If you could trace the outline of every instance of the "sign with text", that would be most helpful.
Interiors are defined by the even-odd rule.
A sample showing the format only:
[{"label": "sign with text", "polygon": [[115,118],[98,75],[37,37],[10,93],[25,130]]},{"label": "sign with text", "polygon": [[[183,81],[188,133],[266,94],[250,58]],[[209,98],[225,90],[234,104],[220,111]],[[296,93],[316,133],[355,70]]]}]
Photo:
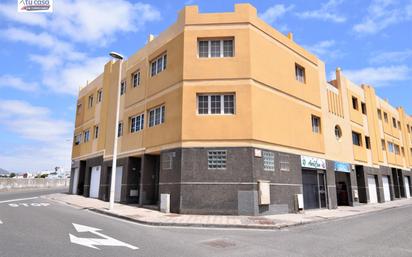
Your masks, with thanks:
[{"label": "sign with text", "polygon": [[301,156],[301,166],[306,168],[321,169],[326,169],[326,163],[325,159],[322,159],[313,157],[305,156]]},{"label": "sign with text", "polygon": [[351,165],[349,163],[335,162],[335,171],[350,173],[351,171]]},{"label": "sign with text", "polygon": [[53,1],[55,0],[17,0],[17,6],[18,12],[53,12]]}]

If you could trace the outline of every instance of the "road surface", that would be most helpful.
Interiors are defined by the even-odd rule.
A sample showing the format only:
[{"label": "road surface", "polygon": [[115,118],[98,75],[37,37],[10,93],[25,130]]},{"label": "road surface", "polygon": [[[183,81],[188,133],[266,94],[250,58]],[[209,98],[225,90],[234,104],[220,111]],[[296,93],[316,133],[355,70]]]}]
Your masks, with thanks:
[{"label": "road surface", "polygon": [[37,190],[25,192],[0,193],[0,257],[64,257],[68,256],[79,257],[85,256],[96,257],[122,257],[135,256],[154,257],[237,256],[271,256],[408,256],[412,256],[412,206],[406,207],[346,219],[295,227],[282,230],[250,230],[228,229],[158,227],[137,224],[79,209],[44,199],[38,196],[57,191],[55,190]]}]

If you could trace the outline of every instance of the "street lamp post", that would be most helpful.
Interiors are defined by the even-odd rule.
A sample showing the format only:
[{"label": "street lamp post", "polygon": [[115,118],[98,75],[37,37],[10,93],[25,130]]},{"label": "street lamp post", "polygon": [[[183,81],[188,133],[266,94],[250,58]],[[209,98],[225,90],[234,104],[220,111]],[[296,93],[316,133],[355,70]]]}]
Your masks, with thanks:
[{"label": "street lamp post", "polygon": [[117,165],[117,153],[118,133],[119,113],[120,105],[120,101],[121,83],[122,63],[124,58],[121,54],[114,52],[110,52],[110,56],[119,61],[119,74],[117,90],[116,103],[116,108],[115,129],[114,139],[113,156],[112,167],[111,178],[110,195],[109,206],[109,210],[113,210],[114,205],[115,189],[115,181]]}]

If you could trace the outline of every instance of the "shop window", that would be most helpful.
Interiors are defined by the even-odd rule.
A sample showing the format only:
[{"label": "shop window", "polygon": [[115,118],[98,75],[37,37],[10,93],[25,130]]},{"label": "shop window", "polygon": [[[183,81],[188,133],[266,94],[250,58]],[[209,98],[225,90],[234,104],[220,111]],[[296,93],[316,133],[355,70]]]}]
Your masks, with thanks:
[{"label": "shop window", "polygon": [[318,117],[314,115],[313,114],[311,118],[312,122],[312,132],[315,133],[321,133],[321,124],[320,117]]},{"label": "shop window", "polygon": [[352,96],[352,105],[353,109],[358,110],[359,109],[358,104],[358,99],[357,98]]},{"label": "shop window", "polygon": [[267,171],[275,171],[275,157],[273,152],[265,151],[263,151],[263,158],[264,170]]},{"label": "shop window", "polygon": [[371,149],[370,141],[370,137],[366,136],[365,137],[365,145],[367,149]]},{"label": "shop window", "polygon": [[208,169],[219,169],[223,170],[226,169],[227,155],[227,154],[226,150],[209,150],[208,153]]},{"label": "shop window", "polygon": [[304,67],[300,65],[295,63],[295,76],[296,80],[302,83],[305,83],[306,82],[305,75],[305,69]]},{"label": "shop window", "polygon": [[362,146],[361,134],[353,131],[352,134],[353,144],[358,146]]}]

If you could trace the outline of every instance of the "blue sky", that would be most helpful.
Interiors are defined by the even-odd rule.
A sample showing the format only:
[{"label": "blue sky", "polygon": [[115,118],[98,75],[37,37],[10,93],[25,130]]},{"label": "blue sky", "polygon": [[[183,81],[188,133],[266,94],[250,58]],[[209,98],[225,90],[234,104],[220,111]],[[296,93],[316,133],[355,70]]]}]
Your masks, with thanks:
[{"label": "blue sky", "polygon": [[[0,4],[0,56],[1,60],[0,79],[0,168],[22,172],[49,169],[58,166],[70,167],[71,146],[76,97],[79,87],[102,71],[104,63],[109,60],[107,53],[114,50],[129,56],[144,45],[149,34],[159,34],[176,20],[178,11],[185,5],[198,5],[201,12],[233,11],[235,1],[228,0],[186,1],[171,0],[166,1],[88,0],[56,0],[53,13],[17,13],[16,1],[2,0]],[[412,115],[412,32],[412,0],[304,0],[286,1],[269,0],[265,1],[250,1],[257,9],[262,18],[283,33],[293,32],[295,41],[317,55],[326,62],[328,79],[336,67],[341,67],[345,75],[357,83],[367,83],[376,87],[377,94],[389,100],[392,105],[405,107],[406,111]]]}]

